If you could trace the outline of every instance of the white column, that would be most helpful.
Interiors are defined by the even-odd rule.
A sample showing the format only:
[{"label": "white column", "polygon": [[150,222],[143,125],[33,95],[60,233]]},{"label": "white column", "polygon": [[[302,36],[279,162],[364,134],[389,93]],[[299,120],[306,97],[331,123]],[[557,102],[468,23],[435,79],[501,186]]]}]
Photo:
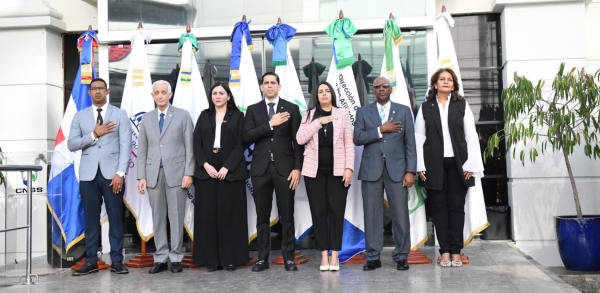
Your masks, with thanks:
[{"label": "white column", "polygon": [[[0,145],[5,152],[21,153],[28,152],[42,152],[53,148],[56,134],[59,127],[64,107],[63,98],[62,41],[61,33],[65,31],[66,26],[62,20],[62,14],[48,6],[46,2],[41,0],[0,1],[0,63],[3,69],[0,74]],[[43,186],[44,193],[33,193],[33,256],[46,255],[46,191],[45,182],[36,182],[34,186]],[[26,213],[26,201],[19,198],[13,198],[5,202],[15,204],[9,208],[19,211],[18,222],[23,224]],[[25,230],[17,232],[17,260],[25,259]],[[9,183],[8,196],[15,193],[14,188],[22,185],[19,176],[10,175],[13,181]],[[24,158],[22,163],[33,164],[35,158]],[[0,245],[0,253],[4,253],[4,240]],[[46,175],[39,177],[45,179]]]},{"label": "white column", "polygon": [[[494,11],[502,11],[501,23],[504,72],[503,70],[504,87],[508,87],[513,81],[515,72],[528,78],[535,83],[540,79],[545,79],[547,88],[546,94],[550,94],[550,86],[561,62],[565,62],[568,68],[586,66],[586,1],[534,1],[496,0]],[[552,154],[545,153],[534,165],[526,161],[524,165],[517,159],[507,156],[507,164],[509,200],[512,207],[512,217],[513,237],[519,247],[543,265],[562,265],[556,246],[556,236],[554,226],[554,216],[575,214],[574,199],[564,160],[560,153]],[[570,158],[575,174],[584,215],[599,212],[596,204],[594,186],[599,186],[600,164],[585,157],[578,148]]]}]

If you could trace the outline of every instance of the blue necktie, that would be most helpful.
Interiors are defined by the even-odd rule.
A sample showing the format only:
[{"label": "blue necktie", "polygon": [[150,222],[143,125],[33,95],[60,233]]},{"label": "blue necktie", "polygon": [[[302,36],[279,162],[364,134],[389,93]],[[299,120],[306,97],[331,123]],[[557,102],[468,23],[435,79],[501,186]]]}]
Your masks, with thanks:
[{"label": "blue necktie", "polygon": [[269,111],[268,116],[269,114],[269,119],[271,119],[274,114],[274,107],[275,103],[271,103],[273,102],[269,103],[268,104],[269,108],[270,106]]},{"label": "blue necktie", "polygon": [[[165,114],[164,113],[160,113],[159,126],[160,133],[162,133],[162,129],[164,124],[164,118]],[[162,161],[162,157],[160,160],[160,167],[162,167],[163,166]]]},{"label": "blue necktie", "polygon": [[164,124],[164,118],[165,114],[163,113],[161,113],[160,116],[159,123],[159,127],[160,133],[162,133],[162,129]]},{"label": "blue necktie", "polygon": [[383,123],[384,125],[386,116],[385,113],[386,108],[385,106],[381,106],[380,109],[379,114],[381,122],[382,125]]}]

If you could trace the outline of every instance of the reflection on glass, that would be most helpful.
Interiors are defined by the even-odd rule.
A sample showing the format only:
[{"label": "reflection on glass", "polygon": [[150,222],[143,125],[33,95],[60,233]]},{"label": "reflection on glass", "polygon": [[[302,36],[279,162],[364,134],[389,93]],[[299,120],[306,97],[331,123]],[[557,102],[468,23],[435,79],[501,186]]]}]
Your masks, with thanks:
[{"label": "reflection on glass", "polygon": [[241,15],[246,15],[255,24],[274,24],[279,16],[287,23],[301,23],[331,21],[338,15],[339,10],[343,10],[345,15],[353,20],[386,18],[392,11],[396,17],[404,17],[425,16],[425,0],[402,0],[398,1],[380,0],[370,0],[366,6],[363,0],[304,0],[296,1],[238,0],[221,0],[217,2],[206,0],[108,0],[108,10],[109,30],[132,30],[136,27],[138,22],[142,21],[147,29],[180,28],[188,23],[195,27],[207,27],[230,26],[241,20]]}]

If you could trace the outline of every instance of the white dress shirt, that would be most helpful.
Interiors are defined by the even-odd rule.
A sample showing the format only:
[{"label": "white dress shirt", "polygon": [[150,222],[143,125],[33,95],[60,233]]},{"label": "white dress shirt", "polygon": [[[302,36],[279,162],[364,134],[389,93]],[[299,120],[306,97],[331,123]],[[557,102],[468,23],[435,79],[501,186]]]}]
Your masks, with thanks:
[{"label": "white dress shirt", "polygon": [[[389,120],[389,116],[391,105],[391,101],[388,101],[385,105],[381,105],[378,103],[376,103],[377,109],[377,113],[378,117],[381,110],[381,107],[385,106],[384,114],[385,116],[383,120],[382,124]],[[382,134],[380,128],[380,127],[377,128],[380,139],[381,137],[382,139]]]},{"label": "white dress shirt", "polygon": [[444,148],[444,157],[454,157],[454,154],[449,130],[448,121],[448,109],[450,105],[450,100],[447,100],[445,106],[436,98],[437,102],[441,120]]},{"label": "white dress shirt", "polygon": [[215,137],[214,141],[213,148],[220,148],[221,136],[221,130],[222,122],[217,122],[215,126]]},{"label": "white dress shirt", "polygon": [[[270,107],[268,104],[270,103],[274,103],[275,105],[273,107],[275,115],[277,112],[277,108],[279,100],[279,97],[278,97],[271,101],[265,98],[266,107],[267,111],[267,115],[269,113]],[[274,126],[270,125],[270,121],[269,123],[271,129],[272,131]]]},{"label": "white dress shirt", "polygon": [[158,114],[157,112],[158,117],[157,115],[158,120],[156,121],[160,121],[160,114],[163,113],[165,114],[164,118],[166,122],[166,120],[169,107],[169,105],[167,105],[167,108],[165,110],[161,112],[160,109],[157,108],[157,110]]}]

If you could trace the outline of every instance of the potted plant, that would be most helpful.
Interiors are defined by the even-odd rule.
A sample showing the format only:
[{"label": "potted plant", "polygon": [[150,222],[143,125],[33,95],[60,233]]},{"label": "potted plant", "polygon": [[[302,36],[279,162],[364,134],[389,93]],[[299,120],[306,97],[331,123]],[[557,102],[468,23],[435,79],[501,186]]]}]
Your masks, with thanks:
[{"label": "potted plant", "polygon": [[500,140],[506,141],[507,153],[512,152],[513,159],[518,155],[523,165],[527,157],[533,164],[539,154],[549,151],[562,153],[571,184],[576,208],[577,216],[555,216],[555,225],[559,252],[564,265],[568,270],[591,271],[600,270],[600,216],[583,215],[576,184],[569,158],[575,150],[584,152],[587,157],[595,159],[600,157],[600,150],[598,133],[600,129],[600,90],[597,82],[600,78],[600,70],[594,75],[586,73],[584,69],[578,70],[574,68],[565,73],[565,64],[562,63],[551,85],[552,91],[548,97],[544,97],[544,80],[539,80],[536,86],[526,78],[515,73],[514,82],[502,92],[505,126],[503,131],[495,133],[489,138],[487,147],[484,153],[484,158],[491,157],[499,148]]}]

